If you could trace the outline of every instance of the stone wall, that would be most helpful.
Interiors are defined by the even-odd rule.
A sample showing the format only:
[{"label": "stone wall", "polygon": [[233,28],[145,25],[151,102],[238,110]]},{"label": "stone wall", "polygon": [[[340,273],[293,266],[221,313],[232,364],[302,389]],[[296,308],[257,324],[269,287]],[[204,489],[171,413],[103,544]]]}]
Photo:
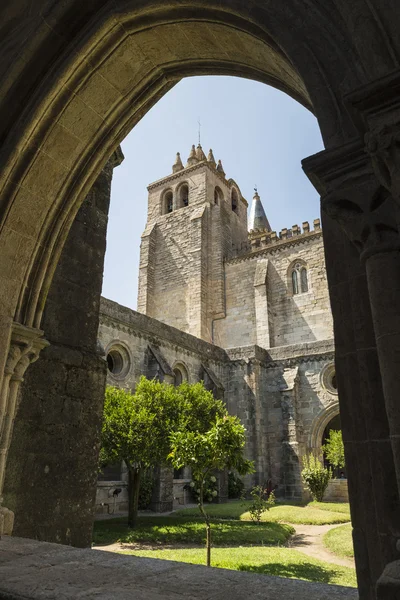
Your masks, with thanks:
[{"label": "stone wall", "polygon": [[[326,276],[322,235],[320,231],[297,236],[268,245],[263,249],[245,253],[227,262],[225,266],[226,284],[226,318],[214,322],[214,341],[225,348],[257,343],[265,348],[289,345],[317,340],[333,339],[333,327]],[[308,289],[306,293],[293,294],[291,275],[291,268],[298,260],[306,267],[308,276]]]}]

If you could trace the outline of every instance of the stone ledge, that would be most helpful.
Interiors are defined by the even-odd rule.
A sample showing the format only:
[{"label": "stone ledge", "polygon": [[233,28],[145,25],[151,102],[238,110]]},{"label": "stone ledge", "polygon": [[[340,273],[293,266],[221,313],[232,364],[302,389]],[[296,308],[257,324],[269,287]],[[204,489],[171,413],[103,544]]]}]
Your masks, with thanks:
[{"label": "stone ledge", "polygon": [[80,598],[87,600],[184,600],[200,599],[217,600],[275,600],[280,597],[289,600],[357,600],[358,592],[352,588],[314,583],[222,569],[209,569],[205,567],[169,561],[118,555],[110,552],[80,549],[26,539],[5,537],[0,542],[0,600],[70,600]]}]

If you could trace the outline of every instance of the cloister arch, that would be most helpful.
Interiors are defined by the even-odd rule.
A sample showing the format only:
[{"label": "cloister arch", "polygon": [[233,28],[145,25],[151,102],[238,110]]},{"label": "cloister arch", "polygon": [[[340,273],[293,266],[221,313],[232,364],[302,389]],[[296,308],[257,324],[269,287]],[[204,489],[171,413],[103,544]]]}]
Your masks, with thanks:
[{"label": "cloister arch", "polygon": [[[0,175],[0,370],[2,399],[10,396],[10,377],[21,378],[30,361],[37,359],[39,330],[47,294],[67,236],[80,205],[111,154],[132,127],[182,77],[203,74],[239,75],[276,86],[315,112],[327,152],[303,163],[322,196],[327,268],[335,326],[338,382],[350,479],[354,477],[352,497],[354,532],[361,598],[370,598],[386,563],[397,558],[396,543],[400,533],[397,495],[400,473],[397,445],[400,423],[395,383],[398,369],[390,353],[398,341],[383,323],[399,316],[380,295],[390,278],[385,273],[398,274],[393,233],[395,220],[392,200],[376,196],[377,189],[390,189],[394,198],[400,197],[399,191],[379,162],[381,122],[369,120],[381,101],[389,108],[397,102],[399,85],[396,76],[400,63],[398,6],[395,0],[383,3],[359,0],[351,5],[334,0],[327,8],[316,0],[280,0],[245,2],[234,0],[190,0],[179,4],[150,0],[101,0],[84,6],[76,0],[53,4],[39,0],[27,11],[23,3],[5,2],[0,9],[2,40],[0,95],[1,170]],[[377,224],[375,242],[391,231],[391,252],[373,254],[365,227],[361,239],[368,251],[363,264],[349,238],[358,241],[356,223],[379,208],[383,216],[372,215],[371,221]],[[367,500],[360,497],[361,477],[380,481]],[[374,135],[367,139],[374,167],[361,139],[370,129]],[[389,504],[378,491],[388,487],[394,491]],[[9,353],[11,334],[15,345]],[[361,32],[359,23],[369,24]],[[357,185],[351,174],[358,173]],[[364,376],[369,385],[360,385]],[[374,451],[379,439],[379,454]]]},{"label": "cloister arch", "polygon": [[322,410],[315,418],[313,422],[311,427],[310,434],[308,442],[308,447],[311,452],[315,452],[319,453],[321,451],[321,447],[323,435],[325,429],[331,420],[339,414],[339,404],[338,399]]}]

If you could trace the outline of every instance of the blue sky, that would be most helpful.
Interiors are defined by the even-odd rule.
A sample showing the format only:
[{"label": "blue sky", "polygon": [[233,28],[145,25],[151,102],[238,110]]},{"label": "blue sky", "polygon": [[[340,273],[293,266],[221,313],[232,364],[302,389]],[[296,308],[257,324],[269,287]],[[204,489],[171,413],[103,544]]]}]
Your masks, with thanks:
[{"label": "blue sky", "polygon": [[227,176],[234,178],[250,205],[256,184],[272,229],[277,231],[308,220],[312,224],[313,219],[320,216],[319,197],[301,169],[301,159],[322,150],[323,145],[316,119],[310,112],[286,95],[264,84],[235,77],[196,77],[183,79],[151,109],[126,138],[122,144],[125,160],[114,172],[112,187],[103,287],[103,295],[131,308],[136,309],[140,237],[145,227],[147,204],[147,185],[152,182],[169,174],[178,150],[185,165],[192,143],[197,143],[199,117],[201,122],[201,143],[206,154],[211,146],[216,160],[221,159]]}]

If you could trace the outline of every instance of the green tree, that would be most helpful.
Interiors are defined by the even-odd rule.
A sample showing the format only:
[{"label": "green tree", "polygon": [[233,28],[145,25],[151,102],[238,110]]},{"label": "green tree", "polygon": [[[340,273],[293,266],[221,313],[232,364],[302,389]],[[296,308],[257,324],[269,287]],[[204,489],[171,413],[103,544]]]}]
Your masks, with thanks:
[{"label": "green tree", "polygon": [[150,381],[142,377],[133,396],[129,391],[113,387],[107,387],[106,391],[102,433],[102,445],[100,457],[101,464],[114,463],[124,460],[128,470],[128,523],[131,528],[136,526],[141,478],[145,469],[166,463],[171,448],[170,439],[171,432],[177,429],[181,416],[180,404],[174,387],[154,380]]},{"label": "green tree", "polygon": [[330,469],[325,468],[322,463],[315,454],[305,455],[303,459],[303,469],[301,473],[302,478],[310,492],[314,500],[322,501],[323,497],[332,474]]},{"label": "green tree", "polygon": [[342,432],[339,430],[329,430],[329,437],[326,442],[323,446],[322,449],[325,456],[329,462],[336,470],[344,468],[345,464],[344,446],[342,436]]},{"label": "green tree", "polygon": [[170,456],[171,462],[175,468],[180,468],[186,465],[190,466],[192,473],[192,477],[199,489],[199,509],[206,522],[207,567],[211,562],[211,530],[210,519],[204,508],[204,486],[208,476],[217,470],[234,469],[241,475],[252,472],[254,468],[252,462],[245,459],[243,453],[245,442],[245,429],[237,417],[229,415],[225,408],[223,415],[217,414],[213,423],[205,430],[190,430],[183,428],[171,434],[172,450]]}]

